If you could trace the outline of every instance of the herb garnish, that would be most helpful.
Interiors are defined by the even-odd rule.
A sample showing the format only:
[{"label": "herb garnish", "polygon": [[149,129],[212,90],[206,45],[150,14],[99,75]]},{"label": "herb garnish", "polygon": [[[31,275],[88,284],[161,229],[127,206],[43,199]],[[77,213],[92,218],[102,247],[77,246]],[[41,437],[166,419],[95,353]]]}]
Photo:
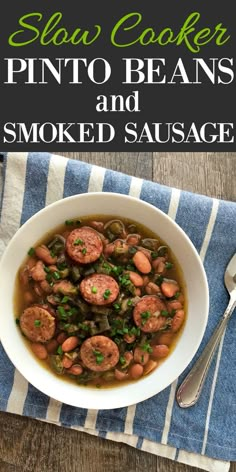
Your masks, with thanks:
[{"label": "herb garnish", "polygon": [[75,246],[79,245],[83,245],[84,243],[85,242],[81,239],[79,238],[75,240],[73,244]]},{"label": "herb garnish", "polygon": [[41,321],[39,320],[35,320],[34,323],[35,327],[40,327],[41,325]]},{"label": "herb garnish", "polygon": [[146,342],[141,346],[140,346],[143,351],[148,353],[152,353],[153,350],[152,349],[149,343],[147,342]]},{"label": "herb garnish", "polygon": [[99,351],[98,350],[94,350],[93,353],[96,358],[96,363],[99,365],[103,362],[104,358],[103,354]]},{"label": "herb garnish", "polygon": [[111,291],[108,289],[106,289],[103,295],[103,297],[106,301],[108,299],[111,294]]},{"label": "herb garnish", "polygon": [[31,247],[28,252],[29,257],[30,256],[33,256],[35,253],[35,249],[32,247]]}]

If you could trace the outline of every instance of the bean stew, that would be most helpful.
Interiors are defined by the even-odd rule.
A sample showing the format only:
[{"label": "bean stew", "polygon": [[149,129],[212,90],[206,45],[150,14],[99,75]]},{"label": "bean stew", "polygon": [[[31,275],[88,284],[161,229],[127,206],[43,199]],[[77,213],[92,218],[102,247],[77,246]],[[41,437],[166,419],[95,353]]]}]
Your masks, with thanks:
[{"label": "bean stew", "polygon": [[82,385],[97,387],[117,386],[125,382],[137,380],[153,371],[168,356],[178,337],[186,317],[186,305],[183,280],[180,269],[171,251],[160,238],[138,223],[118,217],[98,216],[83,218],[79,220],[68,220],[62,225],[29,250],[28,254],[18,273],[15,294],[15,304],[16,322],[34,354],[58,375]]}]

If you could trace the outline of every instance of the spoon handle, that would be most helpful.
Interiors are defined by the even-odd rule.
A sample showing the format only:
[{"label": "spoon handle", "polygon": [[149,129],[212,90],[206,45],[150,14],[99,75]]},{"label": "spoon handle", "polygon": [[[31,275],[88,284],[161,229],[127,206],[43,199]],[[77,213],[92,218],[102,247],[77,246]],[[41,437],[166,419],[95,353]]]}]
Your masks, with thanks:
[{"label": "spoon handle", "polygon": [[187,408],[194,405],[197,401],[201,393],[203,385],[205,380],[212,360],[216,350],[220,342],[223,333],[226,327],[228,321],[236,305],[236,301],[235,297],[230,299],[230,301],[223,316],[217,326],[214,332],[203,351],[201,355],[190,371],[189,373],[180,386],[177,391],[176,399],[180,407]]}]

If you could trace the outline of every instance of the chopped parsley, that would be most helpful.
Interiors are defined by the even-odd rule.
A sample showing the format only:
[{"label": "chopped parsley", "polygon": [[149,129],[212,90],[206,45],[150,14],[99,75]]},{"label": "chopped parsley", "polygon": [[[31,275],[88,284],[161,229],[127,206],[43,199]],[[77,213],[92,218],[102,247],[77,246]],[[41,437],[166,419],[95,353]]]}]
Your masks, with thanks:
[{"label": "chopped parsley", "polygon": [[121,365],[125,365],[126,363],[125,357],[124,356],[120,356],[119,361]]},{"label": "chopped parsley", "polygon": [[166,269],[170,269],[173,268],[173,263],[169,262],[166,262],[165,265]]},{"label": "chopped parsley", "polygon": [[127,303],[127,306],[132,306],[133,304],[132,300],[130,298]]},{"label": "chopped parsley", "polygon": [[108,289],[106,289],[103,295],[104,300],[107,300],[111,294],[111,291]]},{"label": "chopped parsley", "polygon": [[81,239],[79,238],[75,240],[73,244],[75,246],[79,245],[83,245],[84,243],[85,242]]},{"label": "chopped parsley", "polygon": [[128,250],[129,254],[134,255],[137,251],[137,249],[133,246],[129,246]]},{"label": "chopped parsley", "polygon": [[66,220],[65,223],[66,226],[70,226],[74,224],[74,221],[72,220]]},{"label": "chopped parsley", "polygon": [[161,310],[161,316],[168,317],[169,316],[169,312],[166,310]]},{"label": "chopped parsley", "polygon": [[93,286],[91,289],[91,293],[96,294],[98,290],[97,287]]},{"label": "chopped parsley", "polygon": [[17,318],[16,317],[15,322],[18,326],[20,324],[20,320],[21,319]]},{"label": "chopped parsley", "polygon": [[151,255],[152,259],[155,259],[160,256],[159,255],[158,253],[153,251],[152,253],[151,251]]},{"label": "chopped parsley", "polygon": [[155,283],[159,286],[161,285],[164,280],[163,276],[159,275],[156,277]]},{"label": "chopped parsley", "polygon": [[146,320],[150,318],[151,316],[151,315],[150,311],[146,311],[141,313],[141,318]]},{"label": "chopped parsley", "polygon": [[89,326],[88,325],[83,323],[79,323],[78,326],[78,327],[84,331],[89,331]]},{"label": "chopped parsley", "polygon": [[81,252],[82,252],[83,255],[86,255],[87,251],[86,247],[85,249],[84,247]]},{"label": "chopped parsley", "polygon": [[114,303],[113,306],[114,309],[118,311],[119,309],[120,311],[121,306],[122,305],[118,303]]},{"label": "chopped parsley", "polygon": [[98,350],[94,350],[93,353],[96,358],[96,363],[99,365],[103,362],[104,358],[103,354],[99,351]]},{"label": "chopped parsley", "polygon": [[68,302],[69,301],[69,297],[68,296],[64,296],[61,301],[62,304],[64,304]]},{"label": "chopped parsley", "polygon": [[41,321],[39,320],[35,320],[34,323],[35,327],[40,327],[41,325]]},{"label": "chopped parsley", "polygon": [[30,256],[33,256],[35,253],[35,249],[32,247],[31,247],[28,252],[29,257]]},{"label": "chopped parsley", "polygon": [[152,353],[153,350],[152,349],[149,343],[147,342],[145,342],[141,347],[141,348],[144,352],[151,353]]},{"label": "chopped parsley", "polygon": [[57,308],[57,309],[60,316],[60,319],[67,319],[69,311],[67,314],[64,308],[60,306]]},{"label": "chopped parsley", "polygon": [[61,346],[60,344],[57,350],[57,354],[62,355],[63,353],[63,351]]},{"label": "chopped parsley", "polygon": [[55,271],[56,272],[52,272],[54,273],[52,274],[54,279],[57,280],[61,279],[61,277],[59,272]]},{"label": "chopped parsley", "polygon": [[176,292],[175,296],[174,294],[174,299],[178,299],[180,295],[180,292]]}]

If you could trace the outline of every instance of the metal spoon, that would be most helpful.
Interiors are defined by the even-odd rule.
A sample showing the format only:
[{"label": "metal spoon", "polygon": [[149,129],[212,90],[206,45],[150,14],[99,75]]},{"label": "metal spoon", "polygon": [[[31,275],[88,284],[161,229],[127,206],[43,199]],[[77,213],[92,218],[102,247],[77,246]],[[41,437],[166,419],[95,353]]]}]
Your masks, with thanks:
[{"label": "metal spoon", "polygon": [[212,360],[228,322],[236,306],[236,253],[230,261],[226,269],[224,279],[225,284],[230,296],[230,300],[228,305],[214,332],[199,358],[188,374],[178,389],[176,396],[177,402],[181,408],[187,408],[194,405],[197,401],[201,393],[203,385],[205,380]]}]

